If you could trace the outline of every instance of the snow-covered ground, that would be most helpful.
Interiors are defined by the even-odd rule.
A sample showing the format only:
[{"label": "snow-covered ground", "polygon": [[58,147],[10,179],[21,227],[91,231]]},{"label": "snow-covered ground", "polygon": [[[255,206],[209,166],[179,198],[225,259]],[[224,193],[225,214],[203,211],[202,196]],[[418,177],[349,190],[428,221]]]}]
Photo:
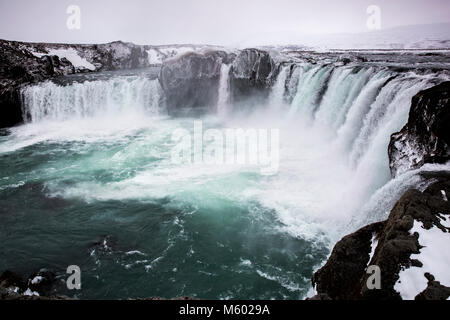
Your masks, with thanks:
[{"label": "snow-covered ground", "polygon": [[85,59],[81,57],[80,56],[78,52],[73,48],[68,48],[66,49],[50,49],[49,48],[48,53],[41,53],[32,51],[33,55],[38,56],[36,57],[41,57],[45,55],[55,55],[59,57],[61,60],[61,58],[65,58],[72,63],[72,65],[76,68],[84,68],[93,71],[96,69],[94,65],[89,62]]},{"label": "snow-covered ground", "polygon": [[149,62],[150,65],[158,65],[169,59],[176,58],[187,53],[192,52],[202,52],[206,50],[212,49],[230,51],[231,49],[226,48],[222,47],[218,47],[207,45],[168,45],[166,46],[154,46],[147,50]]},{"label": "snow-covered ground", "polygon": [[198,48],[194,46],[175,46],[173,47],[154,47],[147,50],[149,62],[149,64],[153,65],[162,64],[166,60],[186,53],[191,52],[198,50]]},{"label": "snow-covered ground", "polygon": [[[444,232],[436,226],[428,230],[424,229],[421,222],[414,221],[414,225],[410,232],[412,234],[416,231],[419,235],[419,242],[422,247],[420,253],[411,255],[411,259],[419,260],[424,265],[421,267],[411,267],[401,271],[399,274],[399,279],[393,288],[401,295],[404,300],[413,300],[415,296],[424,290],[427,286],[427,280],[424,275],[427,272],[433,275],[436,281],[439,281],[442,285],[450,287],[450,274],[448,269],[450,265],[450,251],[447,246],[450,240],[450,232]],[[445,228],[450,228],[450,217],[442,217],[441,223]]]},{"label": "snow-covered ground", "polygon": [[233,45],[242,48],[256,46],[282,46],[293,45],[302,46],[317,51],[327,51],[333,49],[450,49],[450,23],[442,23],[440,24],[418,25],[404,26],[360,33],[349,34],[315,34],[303,33],[298,30],[285,30],[277,32],[258,34],[253,35],[252,37],[239,42]]}]

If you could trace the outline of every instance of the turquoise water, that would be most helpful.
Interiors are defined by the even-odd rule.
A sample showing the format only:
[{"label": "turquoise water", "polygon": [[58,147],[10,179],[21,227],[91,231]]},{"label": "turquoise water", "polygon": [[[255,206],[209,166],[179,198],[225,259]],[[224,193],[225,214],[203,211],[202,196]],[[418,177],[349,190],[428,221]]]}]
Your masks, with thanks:
[{"label": "turquoise water", "polygon": [[[261,176],[257,168],[211,167],[170,164],[170,152],[174,144],[171,140],[173,130],[180,127],[190,130],[194,119],[181,119],[132,117],[128,119],[122,117],[107,119],[85,119],[62,122],[32,123],[14,129],[0,138],[0,215],[2,220],[0,236],[1,250],[0,270],[10,269],[27,275],[44,267],[55,271],[64,279],[67,265],[79,265],[82,271],[82,288],[79,292],[61,291],[82,298],[128,298],[158,296],[167,298],[185,296],[216,299],[302,299],[310,288],[310,278],[315,267],[327,257],[328,249],[326,241],[302,238],[286,231],[275,210],[263,204],[257,193],[274,177]],[[221,127],[221,123],[216,119],[203,119],[207,126]]]}]

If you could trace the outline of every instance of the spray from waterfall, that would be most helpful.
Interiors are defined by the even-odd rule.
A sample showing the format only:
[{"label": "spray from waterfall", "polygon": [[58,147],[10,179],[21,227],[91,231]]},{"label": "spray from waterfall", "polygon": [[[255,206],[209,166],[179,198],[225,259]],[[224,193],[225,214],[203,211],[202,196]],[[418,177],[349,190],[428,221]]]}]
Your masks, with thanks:
[{"label": "spray from waterfall", "polygon": [[[282,124],[285,129],[284,140],[290,146],[283,151],[285,161],[292,161],[293,165],[286,173],[286,181],[290,181],[294,175],[298,182],[288,187],[293,199],[283,199],[284,203],[292,202],[292,207],[299,206],[302,210],[288,209],[281,219],[292,226],[297,223],[304,212],[313,212],[315,217],[322,216],[329,220],[331,211],[336,219],[339,214],[354,215],[367,202],[379,207],[366,208],[364,212],[381,213],[389,212],[392,201],[378,202],[370,200],[374,193],[391,180],[389,168],[388,149],[391,134],[400,130],[407,121],[412,98],[417,93],[433,85],[441,77],[438,73],[434,77],[412,73],[399,73],[384,67],[362,66],[343,66],[305,64],[298,65],[287,79],[281,71],[269,97],[284,95],[287,101],[292,100],[288,114],[292,129],[287,129],[289,124]],[[400,184],[407,184],[399,178],[397,187],[401,188]],[[322,205],[310,207],[310,203],[322,203]],[[275,206],[282,205],[274,198]],[[348,233],[348,229],[339,234]],[[300,150],[294,153],[293,148]],[[277,198],[285,196],[277,194]]]}]

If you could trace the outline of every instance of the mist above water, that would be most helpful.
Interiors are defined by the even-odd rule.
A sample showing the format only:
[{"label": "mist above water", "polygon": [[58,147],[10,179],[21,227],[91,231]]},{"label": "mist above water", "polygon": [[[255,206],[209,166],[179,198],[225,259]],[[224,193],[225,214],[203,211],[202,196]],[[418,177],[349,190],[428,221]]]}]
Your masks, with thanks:
[{"label": "mist above water", "polygon": [[[239,176],[243,184],[236,191],[228,190],[240,201],[248,195],[247,201],[254,200],[276,211],[279,219],[295,237],[316,237],[321,231],[339,229],[338,236],[345,230],[345,226],[377,190],[390,180],[387,149],[391,133],[399,131],[406,122],[412,96],[432,85],[433,76],[423,76],[412,73],[397,74],[384,68],[302,64],[294,67],[287,65],[282,67],[266,104],[254,107],[250,114],[233,110],[229,96],[229,65],[223,64],[218,91],[217,115],[203,117],[207,127],[228,128],[280,128],[281,156],[280,173],[274,177],[258,178],[258,187],[246,186],[247,168],[227,166],[194,167],[190,165],[175,167],[165,158],[164,165],[145,170],[137,170],[138,174],[127,180],[105,185],[94,184],[91,189],[84,185],[79,189],[87,192],[90,198],[141,198],[156,196],[153,192],[157,189],[157,196],[170,196],[184,183],[190,183],[191,179],[207,180],[221,177],[228,174]],[[28,133],[39,140],[93,140],[97,136],[102,141],[114,140],[120,136],[145,130],[153,133],[145,139],[153,139],[154,132],[168,140],[156,142],[163,153],[156,155],[162,159],[169,154],[171,131],[180,126],[192,131],[194,120],[161,118],[165,113],[158,82],[144,77],[125,76],[103,81],[84,82],[61,86],[49,82],[23,89],[24,113],[31,123],[15,129],[13,136],[31,141]],[[195,191],[201,193],[211,191],[201,188]],[[75,189],[66,192],[72,195],[78,194]],[[166,187],[158,186],[163,180]],[[373,209],[390,210],[386,207]]]}]

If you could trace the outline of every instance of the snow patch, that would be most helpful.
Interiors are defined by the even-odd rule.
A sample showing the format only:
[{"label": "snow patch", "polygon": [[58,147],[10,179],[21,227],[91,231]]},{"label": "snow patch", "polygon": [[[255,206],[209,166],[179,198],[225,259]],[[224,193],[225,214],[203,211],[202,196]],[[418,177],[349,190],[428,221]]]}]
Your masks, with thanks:
[{"label": "snow patch", "polygon": [[196,50],[192,47],[186,46],[185,47],[181,46],[183,47],[161,48],[160,50],[166,57],[167,58],[179,57],[180,56],[186,54],[186,53],[195,51]]},{"label": "snow patch", "polygon": [[41,282],[44,278],[41,276],[37,276],[35,277],[31,280],[31,284],[37,284]]},{"label": "snow patch", "polygon": [[164,57],[157,49],[150,49],[148,50],[147,51],[148,57],[148,61],[150,65],[155,65],[162,64]]},{"label": "snow patch", "polygon": [[448,200],[445,190],[441,190],[441,193],[444,201],[448,201]]},{"label": "snow patch", "polygon": [[27,288],[27,289],[23,294],[23,295],[28,296],[39,296],[39,293],[35,291],[33,291],[29,288]]},{"label": "snow patch", "polygon": [[161,64],[165,61],[172,58],[177,58],[189,52],[195,52],[199,48],[188,46],[181,46],[177,47],[175,46],[173,47],[157,47],[147,50],[148,57],[148,61],[150,65],[157,65]]},{"label": "snow patch", "polygon": [[373,233],[371,241],[371,250],[369,258],[369,262],[368,262],[369,264],[372,259],[375,251],[375,250],[378,244],[378,239],[376,239],[376,233]]},{"label": "snow patch", "polygon": [[46,55],[55,55],[59,57],[60,59],[65,58],[72,63],[72,65],[76,68],[84,68],[89,70],[94,71],[96,70],[95,66],[89,62],[85,59],[79,56],[78,52],[73,48],[70,48],[66,49],[52,49],[48,50],[48,53],[42,53],[31,51],[32,54],[39,58]]},{"label": "snow patch", "polygon": [[[420,253],[411,255],[411,259],[416,259],[423,263],[423,267],[411,267],[405,270],[400,271],[398,280],[394,287],[395,290],[400,293],[401,297],[406,300],[413,300],[415,296],[424,290],[427,286],[427,279],[423,276],[427,272],[433,275],[435,279],[445,286],[450,286],[450,275],[448,272],[448,267],[450,264],[450,251],[447,247],[450,240],[450,233],[442,231],[440,228],[434,227],[428,230],[424,229],[420,222],[414,220],[414,225],[410,232],[412,234],[416,231],[419,235],[419,242],[422,247]],[[449,223],[450,217],[441,219],[444,220],[440,223],[446,226]]]}]

